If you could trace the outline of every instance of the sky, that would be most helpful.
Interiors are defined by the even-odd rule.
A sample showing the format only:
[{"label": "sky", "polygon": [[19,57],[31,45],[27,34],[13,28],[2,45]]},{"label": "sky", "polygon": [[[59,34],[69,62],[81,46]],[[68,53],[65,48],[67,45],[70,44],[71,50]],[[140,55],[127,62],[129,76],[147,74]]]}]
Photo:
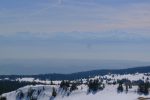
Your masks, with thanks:
[{"label": "sky", "polygon": [[27,74],[50,73],[65,73],[83,71],[97,69],[103,69],[126,68],[136,66],[143,66],[150,65],[150,32],[150,0],[1,0],[0,3],[0,74]]}]

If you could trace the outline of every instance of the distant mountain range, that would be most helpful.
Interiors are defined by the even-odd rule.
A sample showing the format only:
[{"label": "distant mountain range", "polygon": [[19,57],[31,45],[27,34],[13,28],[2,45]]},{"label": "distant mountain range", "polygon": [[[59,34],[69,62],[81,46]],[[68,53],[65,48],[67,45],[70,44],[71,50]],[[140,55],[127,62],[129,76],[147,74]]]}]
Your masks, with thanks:
[{"label": "distant mountain range", "polygon": [[92,77],[98,75],[105,75],[110,73],[113,74],[127,74],[142,73],[149,73],[150,71],[150,66],[145,66],[141,67],[130,68],[124,69],[108,69],[110,70],[106,69],[97,70],[87,71],[74,73],[68,74],[56,74],[58,73],[47,74],[31,75],[0,75],[0,79],[3,79],[8,78],[12,80],[17,79],[15,78],[31,77],[36,79],[47,80],[45,79],[52,80],[71,80],[85,78]]}]

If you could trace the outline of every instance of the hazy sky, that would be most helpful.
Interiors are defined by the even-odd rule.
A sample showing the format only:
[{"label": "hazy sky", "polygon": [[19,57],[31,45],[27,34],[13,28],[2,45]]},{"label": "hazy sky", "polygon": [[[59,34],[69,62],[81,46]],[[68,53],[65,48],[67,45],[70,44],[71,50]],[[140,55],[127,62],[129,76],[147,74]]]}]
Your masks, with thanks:
[{"label": "hazy sky", "polygon": [[[51,63],[46,63],[47,68],[52,68],[57,65],[56,69],[49,72],[57,72],[57,69],[62,68],[61,66],[70,66],[70,71],[81,71],[79,70],[74,70],[81,65],[85,66],[89,65],[93,67],[88,67],[89,70],[94,68],[94,61],[98,62],[103,60],[111,62],[115,60],[115,64],[111,68],[119,68],[115,67],[116,61],[126,61],[126,63],[118,63],[117,66],[127,66],[128,64],[131,66],[136,64],[134,63],[130,64],[131,61],[136,62],[142,62],[143,65],[150,61],[150,6],[150,0],[0,0],[0,58],[2,63],[0,65],[1,73],[6,74],[15,73],[15,71],[5,72],[13,62],[13,66],[23,68],[22,66],[29,67],[35,69],[38,61],[45,59],[51,59],[46,61]],[[104,68],[99,66],[107,65],[111,64],[97,63],[97,69]],[[25,61],[21,63],[23,60],[28,60],[32,63],[26,64]],[[6,63],[8,59],[11,62],[10,65]],[[74,60],[79,61],[76,64]],[[87,62],[91,59],[91,63]],[[34,64],[33,65],[32,60],[34,60]],[[63,69],[62,73],[66,71]],[[56,63],[52,63],[53,60]],[[65,63],[61,63],[62,60]],[[70,61],[70,64],[66,63]],[[82,61],[83,61],[84,59],[84,65]],[[137,67],[139,65],[136,63]]]}]

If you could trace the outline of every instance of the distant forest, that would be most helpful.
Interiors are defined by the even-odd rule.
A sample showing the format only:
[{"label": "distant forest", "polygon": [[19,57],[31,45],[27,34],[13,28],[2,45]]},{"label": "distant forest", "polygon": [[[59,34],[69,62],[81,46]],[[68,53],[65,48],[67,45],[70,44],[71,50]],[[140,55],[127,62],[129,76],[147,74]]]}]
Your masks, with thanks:
[{"label": "distant forest", "polygon": [[28,82],[22,82],[16,81],[4,80],[0,80],[0,95],[4,93],[7,93],[18,89],[19,88],[29,85],[33,85],[40,84],[42,83]]}]

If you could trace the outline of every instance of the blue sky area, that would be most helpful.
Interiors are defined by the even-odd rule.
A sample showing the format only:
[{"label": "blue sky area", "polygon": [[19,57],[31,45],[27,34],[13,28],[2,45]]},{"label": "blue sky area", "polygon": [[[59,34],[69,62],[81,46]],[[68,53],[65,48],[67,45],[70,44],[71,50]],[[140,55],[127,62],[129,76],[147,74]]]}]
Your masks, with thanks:
[{"label": "blue sky area", "polygon": [[[1,0],[0,3],[0,70],[0,74],[23,74],[50,73],[56,72],[63,73],[74,72],[86,70],[99,69],[127,68],[128,67],[149,65],[150,63],[150,19],[150,0]],[[52,69],[48,71],[47,69]]]}]

